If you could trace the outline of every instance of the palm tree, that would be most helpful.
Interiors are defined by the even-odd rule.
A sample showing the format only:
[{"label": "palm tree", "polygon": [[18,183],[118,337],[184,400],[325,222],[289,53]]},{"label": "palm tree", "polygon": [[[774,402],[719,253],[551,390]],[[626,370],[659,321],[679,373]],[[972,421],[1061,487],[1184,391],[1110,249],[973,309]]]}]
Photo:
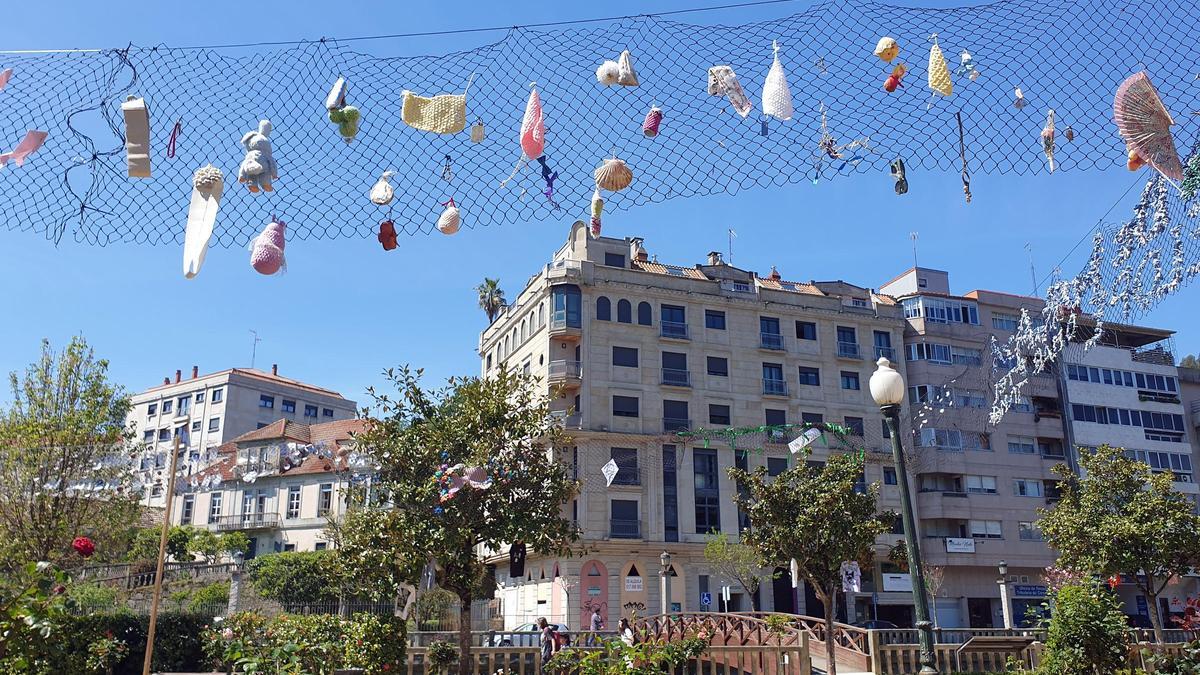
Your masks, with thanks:
[{"label": "palm tree", "polygon": [[493,322],[506,303],[504,292],[500,287],[498,278],[494,279],[485,277],[484,281],[475,288],[478,294],[478,306],[484,311],[488,318],[489,324]]}]

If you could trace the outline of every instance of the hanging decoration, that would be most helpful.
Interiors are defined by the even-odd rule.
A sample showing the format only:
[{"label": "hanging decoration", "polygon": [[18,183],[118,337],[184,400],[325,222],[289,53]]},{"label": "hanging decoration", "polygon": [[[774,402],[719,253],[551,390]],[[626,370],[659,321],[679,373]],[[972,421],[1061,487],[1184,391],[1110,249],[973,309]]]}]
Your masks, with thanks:
[{"label": "hanging decoration", "polygon": [[1020,87],[1014,89],[1014,101],[1013,106],[1018,110],[1024,109],[1028,103]]},{"label": "hanging decoration", "polygon": [[252,241],[251,258],[251,266],[259,273],[265,275],[273,275],[282,269],[286,271],[286,262],[284,254],[285,242],[285,229],[286,225],[283,221],[272,216],[272,220],[258,236]]},{"label": "hanging decoration", "polygon": [[600,193],[599,186],[595,190],[591,200],[591,206],[590,233],[593,238],[598,238],[601,233],[601,217],[604,205],[604,201]]},{"label": "hanging decoration", "polygon": [[822,437],[822,431],[818,428],[810,428],[804,430],[797,438],[788,443],[788,449],[793,454],[800,452]]},{"label": "hanging decoration", "polygon": [[951,96],[953,89],[951,77],[946,59],[937,40],[937,34],[933,33],[931,37],[933,44],[930,49],[928,68],[928,85],[931,90],[945,97]]},{"label": "hanging decoration", "polygon": [[661,109],[656,106],[652,106],[646,116],[642,127],[644,136],[648,138],[653,138],[658,135],[660,126],[663,116]]},{"label": "hanging decoration", "polygon": [[601,471],[606,480],[606,487],[611,487],[612,483],[619,472],[619,467],[615,460],[616,459],[611,459],[602,467]]},{"label": "hanging decoration", "polygon": [[448,155],[444,155],[443,166],[441,174],[441,178],[447,181],[451,181],[453,177],[452,160],[451,156],[447,154]]},{"label": "hanging decoration", "polygon": [[980,73],[974,61],[973,57],[965,48],[960,54],[960,64],[954,73],[959,76],[966,76],[970,81],[975,81],[979,78]]},{"label": "hanging decoration", "polygon": [[551,170],[548,164],[546,156],[542,155],[537,158],[537,161],[541,167],[541,175],[544,181],[545,185],[543,192],[547,200],[556,211],[562,208],[553,200],[554,184],[558,177],[558,172]]},{"label": "hanging decoration", "polygon": [[0,72],[0,91],[2,91],[7,85],[11,78],[13,74],[13,68],[7,68]]},{"label": "hanging decoration", "polygon": [[898,63],[894,67],[891,73],[885,81],[883,88],[889,93],[894,92],[897,88],[902,86],[902,78],[907,74],[907,67],[902,63]]},{"label": "hanging decoration", "polygon": [[1072,127],[1068,125],[1064,131],[1063,134],[1067,142],[1073,141],[1075,137],[1075,133]]},{"label": "hanging decoration", "polygon": [[596,79],[605,86],[619,85],[629,87],[635,87],[639,85],[639,80],[633,66],[632,57],[629,50],[624,50],[619,56],[617,61],[606,60],[596,69]]},{"label": "hanging decoration", "polygon": [[794,113],[792,96],[787,80],[785,72],[779,58],[779,48],[777,40],[772,42],[774,59],[764,82],[762,93],[762,103],[764,115],[783,121],[790,120]]},{"label": "hanging decoration", "polygon": [[959,148],[961,164],[961,176],[966,203],[970,203],[972,198],[970,187],[970,178],[967,165],[967,160],[965,152],[965,136],[961,113],[959,110],[956,115],[959,137]]},{"label": "hanging decoration", "polygon": [[449,466],[443,464],[435,473],[434,480],[438,484],[440,494],[439,503],[444,503],[451,500],[461,491],[467,488],[480,491],[489,489],[492,485],[492,479],[488,474],[486,468],[481,466],[470,467],[460,464]]},{"label": "hanging decoration", "polygon": [[1121,136],[1127,144],[1130,170],[1135,170],[1148,162],[1156,171],[1173,181],[1183,180],[1183,167],[1169,128],[1174,122],[1146,73],[1142,71],[1124,80],[1118,89],[1114,98],[1114,118]]},{"label": "hanging decoration", "polygon": [[223,192],[223,173],[211,164],[197,170],[193,177],[193,186],[187,219],[183,252],[183,271],[185,278],[191,279],[197,276],[203,264],[210,241]]},{"label": "hanging decoration", "polygon": [[453,134],[462,131],[466,124],[465,106],[467,93],[475,75],[472,72],[462,94],[441,94],[431,97],[422,97],[408,90],[402,91],[402,121],[412,128],[439,134]]},{"label": "hanging decoration", "polygon": [[843,561],[840,566],[840,570],[842,581],[842,591],[845,593],[857,593],[861,592],[861,571],[859,563],[854,561]]},{"label": "hanging decoration", "polygon": [[239,167],[238,181],[246,185],[251,193],[266,192],[273,191],[272,180],[278,179],[277,165],[273,157],[271,142],[269,138],[273,128],[270,121],[265,119],[260,121],[257,131],[247,132],[240,141],[246,152]]},{"label": "hanging decoration", "polygon": [[895,191],[897,195],[902,195],[907,193],[909,187],[907,183],[905,166],[902,158],[897,157],[891,164],[891,170],[890,174],[895,180]]},{"label": "hanging decoration", "polygon": [[[829,129],[827,119],[827,111],[823,101],[820,105],[822,135],[817,144],[818,152],[814,157],[815,174],[813,182],[817,183],[824,164],[827,160],[843,160],[834,168],[839,171],[848,165],[855,166],[869,153],[874,152],[869,143],[869,137],[863,137],[845,144],[839,144]],[[861,151],[847,156],[847,151],[854,150]]]},{"label": "hanging decoration", "polygon": [[327,96],[325,104],[329,120],[337,125],[339,133],[347,144],[351,143],[359,131],[359,123],[361,115],[359,109],[351,105],[347,105],[346,98],[348,90],[348,85],[343,77],[338,77]]},{"label": "hanging decoration", "polygon": [[524,157],[528,160],[534,160],[544,153],[545,143],[545,122],[539,94],[535,83],[530,83],[531,91],[527,103],[520,130],[520,143]]},{"label": "hanging decoration", "polygon": [[485,137],[485,128],[483,123],[478,119],[472,127],[471,126],[470,137],[472,143],[481,143]]},{"label": "hanging decoration", "polygon": [[604,161],[594,172],[594,177],[597,187],[612,192],[620,191],[626,188],[632,183],[633,175],[631,169],[621,160],[613,157]]},{"label": "hanging decoration", "polygon": [[718,65],[708,69],[708,91],[709,95],[726,96],[737,113],[744,118],[748,116],[752,109],[752,104],[746,95],[736,75],[730,66]]},{"label": "hanging decoration", "polygon": [[10,160],[19,167],[23,165],[26,159],[42,146],[48,136],[48,132],[37,130],[27,130],[25,135],[15,148],[8,152],[0,154],[0,168],[5,167]]},{"label": "hanging decoration", "polygon": [[121,104],[121,108],[125,124],[125,143],[127,163],[127,175],[132,178],[151,178],[150,141],[150,127],[149,112],[144,99],[129,95],[126,100]]},{"label": "hanging decoration", "polygon": [[884,61],[889,63],[898,56],[900,49],[897,41],[893,38],[886,36],[880,39],[877,44],[874,51],[874,55]]},{"label": "hanging decoration", "polygon": [[453,197],[447,202],[441,204],[446,207],[440,216],[437,222],[437,229],[442,233],[446,235],[452,235],[458,232],[461,221],[460,213],[455,203]]},{"label": "hanging decoration", "polygon": [[394,190],[390,182],[391,177],[395,175],[395,171],[387,170],[381,174],[379,179],[370,190],[369,197],[370,201],[375,204],[381,206],[385,206],[391,203],[394,197]]},{"label": "hanging decoration", "polygon": [[1054,152],[1055,148],[1055,113],[1053,109],[1049,109],[1048,113],[1046,126],[1042,130],[1040,135],[1044,153],[1047,159],[1050,173],[1053,173],[1055,169]]},{"label": "hanging decoration", "polygon": [[1200,152],[1192,156],[1184,172],[1184,176],[1180,186],[1181,197],[1186,201],[1189,201],[1195,198],[1197,194],[1200,194]]},{"label": "hanging decoration", "polygon": [[394,226],[394,222],[390,219],[381,221],[377,238],[385,251],[389,251],[397,248],[398,243],[397,238],[397,233]]}]

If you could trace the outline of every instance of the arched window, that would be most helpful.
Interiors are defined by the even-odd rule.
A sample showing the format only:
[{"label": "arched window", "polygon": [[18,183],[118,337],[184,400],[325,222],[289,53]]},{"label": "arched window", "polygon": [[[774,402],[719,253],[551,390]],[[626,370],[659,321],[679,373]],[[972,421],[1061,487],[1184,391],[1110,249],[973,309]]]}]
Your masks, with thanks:
[{"label": "arched window", "polygon": [[618,301],[617,310],[617,321],[623,323],[631,323],[632,321],[631,312],[632,314],[631,304],[628,300],[622,299]]},{"label": "arched window", "polygon": [[520,343],[522,343],[526,340],[527,334],[527,324],[526,320],[522,320],[520,327]]},{"label": "arched window", "polygon": [[539,304],[538,311],[538,326],[539,328],[545,325],[545,303],[543,302]]},{"label": "arched window", "polygon": [[640,302],[638,306],[638,324],[648,326],[652,325],[652,310],[651,305],[647,302]]},{"label": "arched window", "polygon": [[596,320],[609,321],[611,320],[611,305],[609,299],[604,296],[597,297],[596,306]]}]

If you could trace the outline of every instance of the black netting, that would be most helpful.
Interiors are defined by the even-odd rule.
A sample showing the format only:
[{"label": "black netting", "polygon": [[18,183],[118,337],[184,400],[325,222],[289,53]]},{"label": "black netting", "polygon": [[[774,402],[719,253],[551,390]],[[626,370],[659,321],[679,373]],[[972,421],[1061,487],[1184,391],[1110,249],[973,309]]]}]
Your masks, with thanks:
[{"label": "black netting", "polygon": [[[24,165],[0,171],[0,214],[7,228],[39,232],[56,241],[67,234],[84,243],[181,243],[193,171],[211,161],[228,177],[213,242],[226,246],[246,244],[275,213],[287,222],[292,240],[373,236],[386,216],[405,234],[431,233],[443,203],[453,196],[468,227],[587,216],[594,167],[613,152],[636,172],[631,188],[608,197],[606,213],[674,198],[778,186],[854,172],[886,173],[890,160],[901,156],[910,168],[960,172],[958,112],[962,114],[970,172],[1027,174],[1047,171],[1039,137],[1049,107],[1057,111],[1058,171],[1112,168],[1125,164],[1124,146],[1111,119],[1112,94],[1124,76],[1146,69],[1178,121],[1200,107],[1195,27],[1200,24],[1200,5],[1186,0],[1009,0],[971,8],[915,9],[865,2],[829,2],[785,18],[739,26],[699,26],[646,16],[621,20],[608,26],[547,31],[513,29],[499,42],[475,50],[438,56],[379,58],[330,40],[236,55],[224,50],[158,47],[96,52],[0,55],[0,66],[16,73],[0,98],[11,111],[0,119],[0,142],[13,146],[28,128],[49,131],[48,143]],[[426,95],[461,92],[474,72],[467,102],[468,125],[480,119],[487,127],[486,141],[474,145],[466,132],[446,137],[410,129],[399,119],[403,89]],[[532,162],[505,188],[499,186],[519,158],[517,134],[531,80],[538,83],[547,117],[547,162],[560,176],[554,187],[558,211],[545,197],[538,167]],[[253,196],[232,180],[243,153],[238,140],[264,117],[274,122],[273,142],[280,173],[274,194]],[[153,179],[126,178],[119,105],[128,93],[145,97],[152,111]],[[771,40],[778,40],[796,104],[795,120],[771,123],[761,136],[759,92],[772,59]],[[928,52],[935,32],[953,71],[963,48],[971,52],[982,75],[976,82],[956,75],[954,96],[932,101],[925,83]],[[323,99],[339,73],[351,83],[349,101],[364,113],[357,141],[345,145],[325,115]],[[732,66],[756,106],[744,120],[721,98],[707,94],[707,68],[720,63]],[[871,54],[883,34],[897,38],[910,71],[903,88],[889,95],[881,87],[891,67]],[[642,86],[604,88],[595,81],[595,67],[630,48]],[[867,138],[867,148],[847,151],[847,161],[825,158],[819,150],[822,103],[838,145]],[[396,199],[390,207],[377,207],[366,199],[372,184],[385,169],[395,170]],[[664,109],[661,135],[645,139],[640,123],[653,103]],[[165,152],[175,121],[183,123],[176,158]],[[1021,86],[1030,105],[1015,109],[1013,88]],[[451,156],[452,181],[442,179],[445,155]]]}]

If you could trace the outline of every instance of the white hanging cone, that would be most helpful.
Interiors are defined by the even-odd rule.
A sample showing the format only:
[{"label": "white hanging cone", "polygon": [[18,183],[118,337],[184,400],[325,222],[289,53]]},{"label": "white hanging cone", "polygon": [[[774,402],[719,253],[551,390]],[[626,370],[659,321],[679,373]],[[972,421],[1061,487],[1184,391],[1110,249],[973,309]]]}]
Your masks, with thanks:
[{"label": "white hanging cone", "polygon": [[623,86],[631,87],[635,87],[639,85],[639,81],[633,66],[631,54],[629,50],[625,50],[619,55],[618,63],[619,73],[617,83]]},{"label": "white hanging cone", "polygon": [[390,184],[389,179],[396,173],[389,170],[382,173],[380,178],[370,191],[369,197],[372,202],[377,205],[384,206],[391,203],[394,197],[394,189]]},{"label": "white hanging cone", "polygon": [[151,178],[150,143],[150,130],[149,111],[143,98],[138,98],[130,95],[121,107],[125,123],[125,127],[128,176],[132,178]]},{"label": "white hanging cone", "polygon": [[203,264],[212,233],[223,192],[223,176],[220,170],[210,164],[197,170],[193,178],[193,186],[185,234],[183,261],[183,270],[185,278],[192,279],[198,274]]},{"label": "white hanging cone", "polygon": [[762,95],[762,102],[764,114],[779,120],[790,120],[794,112],[792,97],[785,73],[779,58],[779,50],[777,42],[773,42],[774,60],[764,83]]}]

